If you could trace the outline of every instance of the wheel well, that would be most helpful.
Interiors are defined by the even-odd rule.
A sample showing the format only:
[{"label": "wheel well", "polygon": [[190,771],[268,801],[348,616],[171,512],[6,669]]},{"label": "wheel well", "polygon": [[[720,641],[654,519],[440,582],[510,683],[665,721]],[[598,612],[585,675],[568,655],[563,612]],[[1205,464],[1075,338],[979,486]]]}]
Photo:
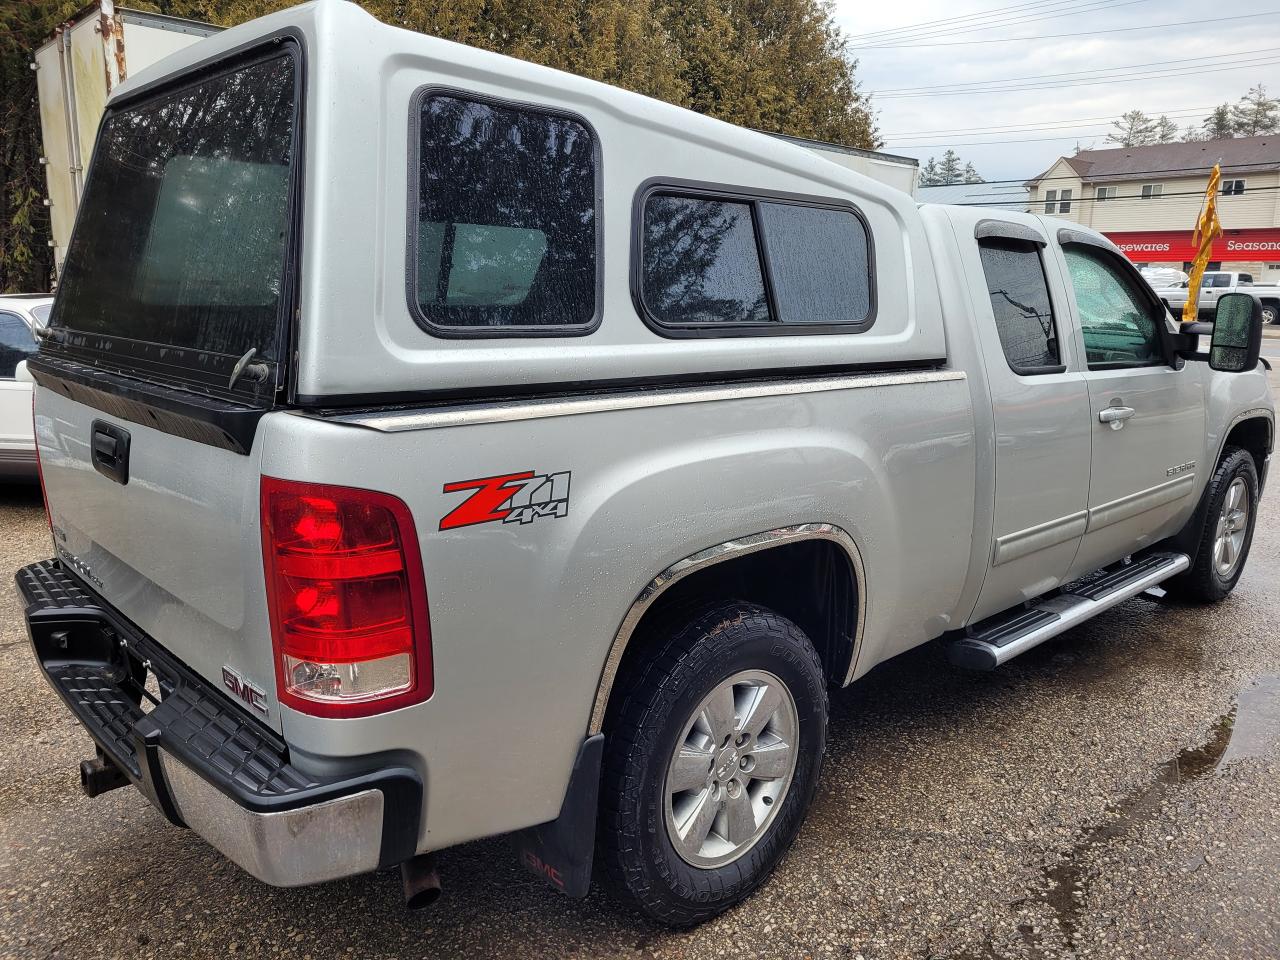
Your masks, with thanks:
[{"label": "wheel well", "polygon": [[1223,450],[1232,447],[1240,447],[1252,455],[1259,478],[1263,475],[1266,458],[1271,451],[1272,441],[1272,429],[1269,421],[1261,416],[1244,420],[1232,427],[1225,441]]},{"label": "wheel well", "polygon": [[687,622],[698,608],[716,601],[737,600],[762,605],[790,619],[802,629],[816,648],[828,683],[842,684],[849,668],[857,630],[859,587],[851,558],[838,542],[820,539],[780,545],[713,564],[684,577],[660,595],[644,613],[624,651],[616,676],[625,676],[680,623]]}]

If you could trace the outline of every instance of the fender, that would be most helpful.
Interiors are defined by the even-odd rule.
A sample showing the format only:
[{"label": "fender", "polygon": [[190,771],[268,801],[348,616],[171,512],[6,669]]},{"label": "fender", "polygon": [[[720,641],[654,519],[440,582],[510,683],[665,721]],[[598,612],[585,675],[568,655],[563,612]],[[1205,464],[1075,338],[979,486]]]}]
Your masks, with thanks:
[{"label": "fender", "polygon": [[835,542],[844,550],[852,566],[857,594],[856,621],[851,655],[841,684],[846,685],[852,680],[862,645],[867,603],[864,568],[860,552],[851,536],[840,527],[825,523],[808,523],[769,530],[715,545],[676,562],[659,574],[644,588],[628,610],[611,646],[603,667],[592,709],[588,734],[595,735],[602,731],[607,704],[625,649],[645,613],[664,592],[690,574],[722,562],[785,544],[820,539]]}]

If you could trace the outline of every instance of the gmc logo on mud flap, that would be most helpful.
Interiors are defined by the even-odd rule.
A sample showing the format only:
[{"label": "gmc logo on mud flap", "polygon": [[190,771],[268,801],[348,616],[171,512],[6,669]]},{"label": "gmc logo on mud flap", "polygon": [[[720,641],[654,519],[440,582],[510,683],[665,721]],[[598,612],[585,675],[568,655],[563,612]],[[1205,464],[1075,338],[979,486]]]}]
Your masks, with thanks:
[{"label": "gmc logo on mud flap", "polygon": [[264,715],[268,714],[268,709],[265,701],[266,695],[264,691],[243,678],[234,670],[228,666],[222,666],[222,678],[224,686],[238,699],[249,705],[252,709]]},{"label": "gmc logo on mud flap", "polygon": [[564,883],[560,871],[552,865],[544,862],[533,851],[523,850],[522,857],[526,868],[535,874],[543,877],[557,887],[564,888]]},{"label": "gmc logo on mud flap", "polygon": [[445,494],[472,490],[470,495],[440,520],[439,529],[444,530],[492,522],[527,524],[545,517],[561,518],[567,516],[569,504],[571,472],[567,471],[541,475],[531,471],[447,483],[442,487]]}]

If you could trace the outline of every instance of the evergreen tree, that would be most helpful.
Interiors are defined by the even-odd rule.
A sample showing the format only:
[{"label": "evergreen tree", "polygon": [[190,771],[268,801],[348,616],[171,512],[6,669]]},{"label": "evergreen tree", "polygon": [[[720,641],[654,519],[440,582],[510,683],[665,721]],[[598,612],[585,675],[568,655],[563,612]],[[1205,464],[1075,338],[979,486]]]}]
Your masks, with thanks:
[{"label": "evergreen tree", "polygon": [[1125,147],[1142,146],[1155,142],[1157,122],[1141,111],[1135,109],[1125,113],[1113,123],[1115,130],[1107,135],[1107,141]]},{"label": "evergreen tree", "polygon": [[978,173],[972,162],[967,162],[963,170],[963,182],[967,184],[980,183],[986,182]]},{"label": "evergreen tree", "polygon": [[1268,97],[1265,86],[1259,83],[1248,91],[1230,110],[1234,135],[1243,137],[1272,134],[1280,131],[1280,100]]},{"label": "evergreen tree", "polygon": [[1208,140],[1217,140],[1235,137],[1234,122],[1232,116],[1232,109],[1229,104],[1224,103],[1214,108],[1212,112],[1203,122],[1202,126]]},{"label": "evergreen tree", "polygon": [[952,184],[961,182],[963,174],[960,158],[953,149],[947,149],[938,168],[939,182],[943,184]]},{"label": "evergreen tree", "polygon": [[921,170],[919,177],[919,186],[933,186],[940,185],[938,165],[934,157],[931,156]]},{"label": "evergreen tree", "polygon": [[1183,130],[1182,137],[1183,142],[1191,142],[1204,141],[1210,139],[1204,127],[1190,124]]}]

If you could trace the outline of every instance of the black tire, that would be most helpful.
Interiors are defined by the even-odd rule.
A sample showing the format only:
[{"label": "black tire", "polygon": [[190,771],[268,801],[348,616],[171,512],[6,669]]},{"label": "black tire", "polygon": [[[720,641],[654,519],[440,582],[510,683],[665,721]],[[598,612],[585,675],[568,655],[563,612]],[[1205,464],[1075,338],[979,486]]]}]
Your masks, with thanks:
[{"label": "black tire", "polygon": [[1272,302],[1265,302],[1262,307],[1263,321],[1264,324],[1280,324],[1280,306]]},{"label": "black tire", "polygon": [[[742,602],[726,602],[709,607],[670,628],[620,682],[608,719],[598,825],[598,862],[609,889],[623,904],[667,926],[686,927],[708,920],[746,898],[767,878],[793,842],[813,798],[825,748],[828,705],[824,672],[811,642],[795,624],[764,607]],[[718,685],[744,670],[766,670],[784,683],[795,704],[799,733],[791,784],[763,834],[739,858],[721,866],[700,869],[680,856],[667,833],[665,788],[668,763],[694,710]]]},{"label": "black tire", "polygon": [[[1198,548],[1188,571],[1171,579],[1164,584],[1169,593],[1178,598],[1201,603],[1219,602],[1231,593],[1242,574],[1251,544],[1259,499],[1259,482],[1254,461],[1248,451],[1229,446],[1209,482]],[[1215,559],[1217,525],[1230,487],[1239,478],[1245,483],[1248,499],[1248,514],[1242,548],[1230,574],[1224,577],[1218,570]]]}]

